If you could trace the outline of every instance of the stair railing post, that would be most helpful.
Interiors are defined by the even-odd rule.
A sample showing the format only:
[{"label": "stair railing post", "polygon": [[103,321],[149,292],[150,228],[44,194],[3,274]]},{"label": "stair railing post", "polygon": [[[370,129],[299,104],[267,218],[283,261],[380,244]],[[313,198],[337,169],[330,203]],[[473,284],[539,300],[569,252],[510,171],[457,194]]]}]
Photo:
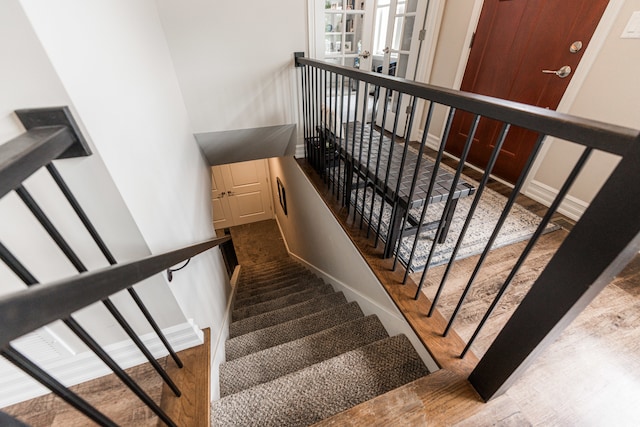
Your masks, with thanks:
[{"label": "stair railing post", "polygon": [[483,398],[488,400],[501,394],[509,388],[543,350],[547,348],[599,293],[640,251],[640,138],[638,136],[609,178],[534,284],[529,292],[471,374],[469,380]]}]

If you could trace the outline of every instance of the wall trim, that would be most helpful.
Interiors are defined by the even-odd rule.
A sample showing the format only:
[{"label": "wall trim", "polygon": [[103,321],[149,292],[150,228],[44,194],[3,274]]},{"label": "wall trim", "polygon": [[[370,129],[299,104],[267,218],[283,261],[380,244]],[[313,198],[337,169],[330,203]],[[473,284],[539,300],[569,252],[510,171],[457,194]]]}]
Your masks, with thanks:
[{"label": "wall trim", "polygon": [[237,282],[238,282],[241,269],[241,265],[237,265],[234,270],[234,271],[230,280],[231,290],[230,296],[229,296],[226,307],[222,322],[218,330],[216,342],[213,347],[212,358],[212,362],[216,360],[218,352],[222,349],[224,354],[224,349],[220,346],[223,341],[222,337],[225,336],[225,339],[228,334],[224,334],[226,328],[231,319],[232,306],[235,298],[237,287]]},{"label": "wall trim", "polygon": [[[532,178],[527,187],[525,195],[549,207],[558,194],[558,190]],[[590,204],[568,194],[561,203],[557,211],[562,214],[576,221],[579,219]]]},{"label": "wall trim", "polygon": [[[87,351],[65,358],[44,362],[40,366],[67,387],[98,378],[113,373],[92,351]],[[21,371],[11,365],[3,373],[0,388],[0,407],[4,407],[50,393],[49,390],[37,383]],[[180,351],[203,344],[204,340],[204,334],[190,318],[187,322],[169,327],[162,330],[175,351]],[[126,369],[147,362],[145,357],[131,340],[125,340],[103,347],[122,369]],[[155,333],[152,332],[139,337],[155,358],[167,356],[168,352]]]}]

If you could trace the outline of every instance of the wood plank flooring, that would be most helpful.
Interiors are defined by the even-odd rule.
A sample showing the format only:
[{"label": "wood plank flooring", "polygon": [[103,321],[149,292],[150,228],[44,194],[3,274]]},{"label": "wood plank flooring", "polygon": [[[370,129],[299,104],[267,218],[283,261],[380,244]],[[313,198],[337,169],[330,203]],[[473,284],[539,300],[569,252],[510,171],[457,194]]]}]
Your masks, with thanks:
[{"label": "wood plank flooring", "polygon": [[[174,396],[150,364],[146,363],[126,370],[126,372],[155,402],[160,404],[167,414],[181,426],[205,427],[210,425],[209,418],[209,364],[210,342],[209,329],[204,329],[206,343],[177,353],[186,367],[178,369],[172,359],[163,358],[158,361],[165,368],[184,395],[179,399]],[[115,376],[111,374],[69,388],[120,426],[140,427],[164,426],[157,416]],[[97,425],[55,395],[51,393],[37,398],[4,408],[1,410],[34,427],[79,427]]]},{"label": "wood plank flooring", "polygon": [[[331,203],[330,197],[329,206],[418,334],[427,343],[443,368],[435,373],[322,422],[329,426],[482,426],[488,425],[511,426],[640,426],[640,410],[637,403],[640,398],[640,258],[636,258],[591,304],[508,392],[488,403],[483,403],[465,378],[475,364],[476,356],[483,354],[500,324],[509,316],[510,307],[524,295],[531,279],[538,274],[566,235],[564,230],[543,236],[505,300],[472,349],[473,353],[462,359],[456,357],[491,297],[491,292],[474,288],[454,327],[457,332],[444,339],[439,336],[458,293],[475,264],[472,258],[458,262],[454,269],[440,305],[440,315],[431,320],[424,316],[429,307],[426,295],[413,302],[416,274],[407,286],[399,285],[403,273],[390,271],[391,262],[380,258],[382,247],[375,248],[358,227],[341,219],[341,207]],[[104,378],[77,386],[80,393],[120,424],[135,426],[156,425],[157,418],[114,378]],[[90,425],[89,421],[55,396],[50,395],[4,409],[35,426],[69,426]],[[245,225],[254,237],[250,241],[234,236],[242,264],[256,257],[261,260],[280,255],[281,241],[273,245],[267,236],[278,230],[274,221]],[[522,243],[495,250],[487,261],[478,283],[492,287],[506,274],[522,247]],[[161,381],[147,364],[128,371],[154,399],[160,399]],[[430,298],[444,267],[431,269],[427,278],[426,293]],[[519,203],[539,215],[545,208],[530,200],[520,198]],[[303,161],[301,165],[321,194],[327,191]],[[553,220],[567,230],[572,227],[571,221],[557,214]],[[495,182],[490,187],[499,192],[507,192],[507,187]],[[473,171],[464,171],[473,177]],[[163,360],[164,365],[174,362]]]},{"label": "wood plank flooring", "polygon": [[[452,271],[439,307],[441,318],[428,319],[425,314],[430,305],[427,296],[432,297],[445,266],[429,270],[424,293],[417,302],[409,301],[420,274],[413,274],[407,286],[400,285],[402,274],[390,271],[391,262],[380,259],[381,247],[375,248],[365,231],[359,230],[359,220],[344,220],[344,209],[338,205],[306,162],[302,159],[299,163],[345,230],[367,260],[387,291],[442,367],[437,376],[431,375],[329,419],[318,425],[452,425],[459,426],[502,425],[569,426],[640,425],[640,413],[636,403],[640,397],[640,360],[637,356],[640,345],[640,256],[636,258],[593,302],[507,393],[483,404],[465,379],[474,364],[472,358],[482,355],[499,329],[571,229],[573,222],[559,214],[554,215],[553,221],[564,229],[543,236],[532,252],[504,299],[472,348],[473,354],[461,360],[455,356],[488,306],[496,287],[501,285],[526,243],[520,243],[495,250],[487,260],[454,326],[461,338],[443,340],[439,334],[475,264],[477,256],[458,262]],[[546,212],[545,207],[521,195],[517,202],[540,216]],[[503,194],[508,193],[509,187],[492,181],[489,187]],[[476,171],[464,170],[473,178],[477,178]],[[455,167],[455,161],[448,160],[448,164]]]}]

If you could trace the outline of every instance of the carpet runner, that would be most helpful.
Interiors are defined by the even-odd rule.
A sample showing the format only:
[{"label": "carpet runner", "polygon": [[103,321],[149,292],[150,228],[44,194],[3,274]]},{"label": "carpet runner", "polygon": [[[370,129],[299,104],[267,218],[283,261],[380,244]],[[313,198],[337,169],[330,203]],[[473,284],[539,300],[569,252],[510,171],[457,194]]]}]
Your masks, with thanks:
[{"label": "carpet runner", "polygon": [[405,335],[390,337],[376,315],[365,316],[357,303],[347,301],[342,293],[337,292],[289,257],[259,265],[242,267],[235,299],[229,338],[226,343],[226,362],[220,365],[220,385],[221,399],[211,404],[212,426],[307,426],[333,415],[428,374],[428,370]]}]

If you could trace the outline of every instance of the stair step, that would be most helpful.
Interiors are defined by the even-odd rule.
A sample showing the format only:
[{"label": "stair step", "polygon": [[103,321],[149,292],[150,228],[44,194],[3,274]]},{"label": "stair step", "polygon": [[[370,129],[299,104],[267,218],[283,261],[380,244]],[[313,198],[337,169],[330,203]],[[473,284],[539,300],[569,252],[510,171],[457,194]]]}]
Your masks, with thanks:
[{"label": "stair step", "polygon": [[276,265],[270,267],[266,266],[265,267],[261,266],[257,269],[252,271],[248,269],[241,269],[241,279],[244,280],[246,279],[251,280],[259,280],[270,277],[285,274],[302,271],[308,271],[305,267],[300,264],[296,263],[290,263],[292,264]]},{"label": "stair step", "polygon": [[408,340],[403,334],[376,342],[271,381],[223,398],[212,403],[212,426],[247,425],[264,426],[304,426],[312,424],[428,374],[427,369]]},{"label": "stair step", "polygon": [[233,310],[232,315],[233,321],[238,321],[247,318],[255,316],[286,307],[309,300],[322,295],[333,293],[335,292],[332,286],[328,284],[325,284],[320,286],[314,287],[274,299],[264,302],[245,307],[238,308]]},{"label": "stair step", "polygon": [[266,289],[262,292],[252,295],[244,296],[240,298],[236,297],[234,304],[234,309],[245,307],[264,302],[301,291],[314,288],[320,286],[324,283],[321,279],[317,278],[313,280],[306,280],[292,284],[287,284],[287,286],[282,286]]},{"label": "stair step", "polygon": [[257,295],[297,284],[313,282],[317,284],[325,283],[320,278],[313,276],[298,276],[290,278],[286,280],[274,282],[264,286],[255,288],[245,289],[239,286],[236,292],[235,303],[236,305],[240,301]]},{"label": "stair step", "polygon": [[357,303],[353,302],[341,305],[331,304],[331,308],[323,310],[317,310],[313,313],[305,316],[297,316],[292,320],[278,323],[278,324],[241,335],[226,341],[226,360],[231,361],[247,355],[253,353],[307,336],[338,325],[345,322],[364,316]]},{"label": "stair step", "polygon": [[245,271],[252,272],[259,272],[268,269],[276,268],[280,266],[295,265],[301,265],[300,263],[290,257],[287,256],[269,261],[262,262],[258,264],[248,264],[242,268],[247,270]]},{"label": "stair step", "polygon": [[220,365],[220,392],[222,397],[229,395],[272,380],[363,346],[388,337],[387,333],[377,316],[372,315],[353,320],[308,336],[254,353],[248,355]]},{"label": "stair step", "polygon": [[288,307],[248,318],[236,322],[232,322],[229,327],[229,337],[233,338],[244,334],[292,320],[322,311],[339,305],[346,304],[347,300],[341,292],[324,296]]},{"label": "stair step", "polygon": [[251,290],[260,288],[281,282],[294,280],[304,278],[302,277],[310,278],[316,276],[308,270],[304,269],[297,271],[291,271],[281,274],[275,275],[271,275],[267,277],[255,279],[241,279],[238,285],[240,290]]}]

